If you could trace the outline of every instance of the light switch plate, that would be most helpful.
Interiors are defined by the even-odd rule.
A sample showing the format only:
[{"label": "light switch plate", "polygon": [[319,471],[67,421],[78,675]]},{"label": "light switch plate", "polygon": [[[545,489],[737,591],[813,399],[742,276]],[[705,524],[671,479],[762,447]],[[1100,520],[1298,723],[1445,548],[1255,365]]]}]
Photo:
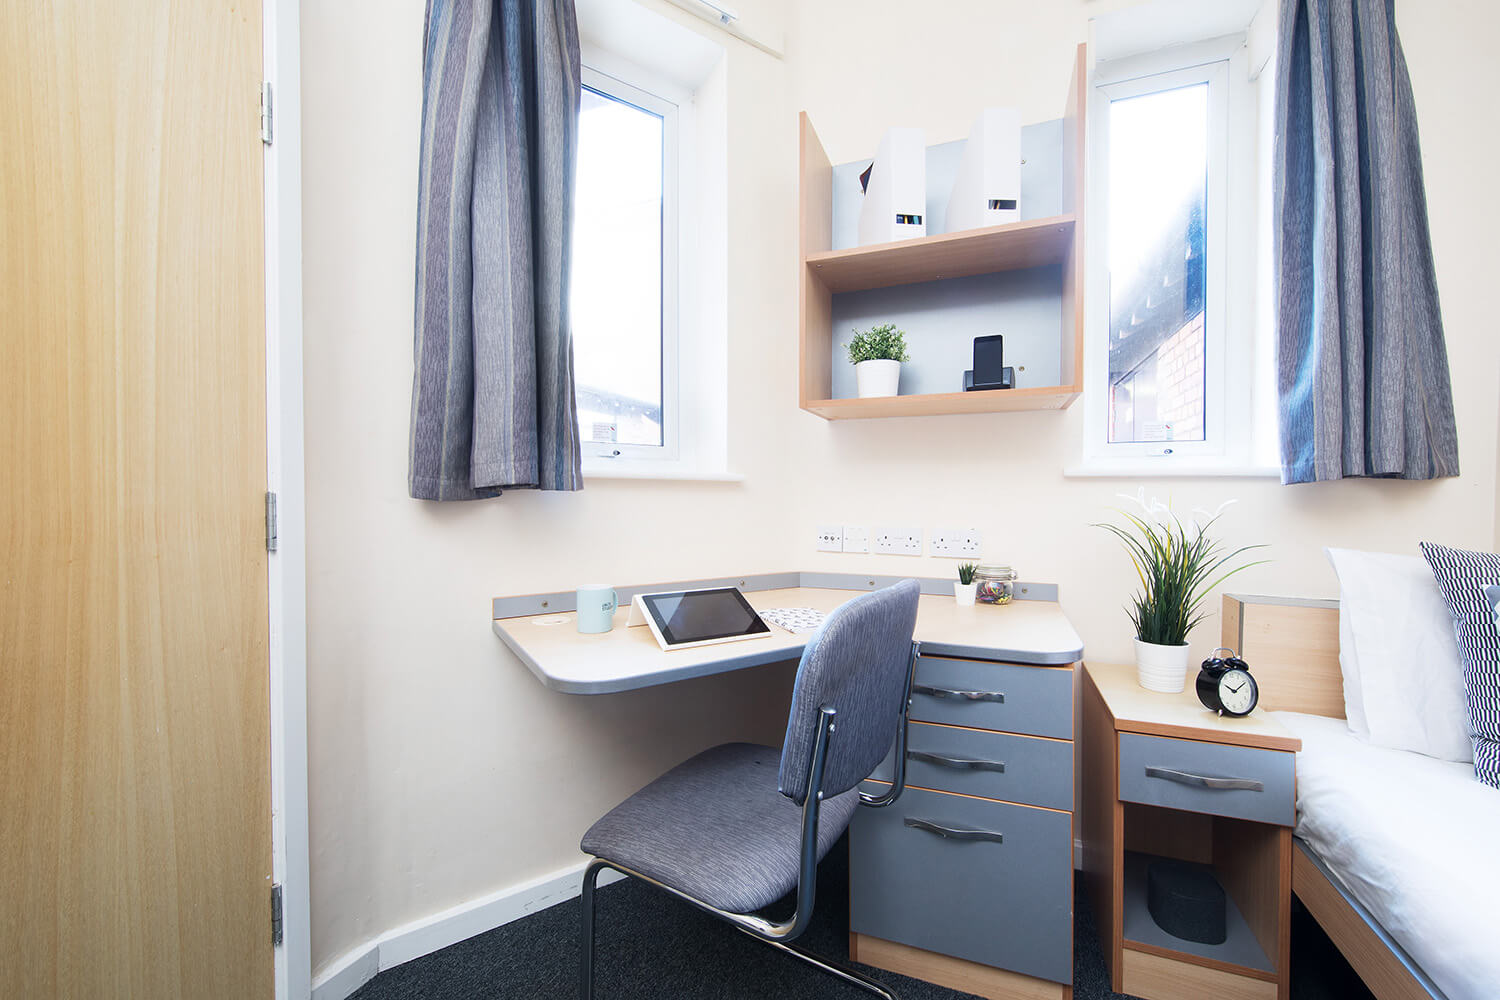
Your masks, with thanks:
[{"label": "light switch plate", "polygon": [[815,527],[817,551],[826,552],[840,552],[844,550],[843,543],[843,526],[834,524],[820,524]]},{"label": "light switch plate", "polygon": [[865,526],[855,525],[845,525],[843,529],[843,551],[847,553],[868,553],[870,549],[869,529]]}]

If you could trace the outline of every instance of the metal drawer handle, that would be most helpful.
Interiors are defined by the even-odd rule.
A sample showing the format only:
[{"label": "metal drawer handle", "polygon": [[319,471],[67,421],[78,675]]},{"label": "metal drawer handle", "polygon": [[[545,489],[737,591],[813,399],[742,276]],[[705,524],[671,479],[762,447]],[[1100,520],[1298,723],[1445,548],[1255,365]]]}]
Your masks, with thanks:
[{"label": "metal drawer handle", "polygon": [[914,684],[911,689],[913,693],[928,695],[932,697],[962,699],[972,701],[978,701],[1004,703],[1005,695],[1000,692],[976,690],[964,690],[918,684]]},{"label": "metal drawer handle", "polygon": [[1207,776],[1156,766],[1146,766],[1145,773],[1147,777],[1163,779],[1186,785],[1218,790],[1246,790],[1258,792],[1264,791],[1264,786],[1261,780]]},{"label": "metal drawer handle", "polygon": [[955,769],[992,771],[1004,774],[1006,767],[1005,762],[984,759],[960,757],[927,751],[909,750],[906,755],[909,760],[921,761]]},{"label": "metal drawer handle", "polygon": [[980,829],[956,828],[942,825],[929,820],[908,816],[903,818],[905,826],[929,832],[947,839],[966,841],[984,841],[998,843],[1003,843],[1003,833]]}]

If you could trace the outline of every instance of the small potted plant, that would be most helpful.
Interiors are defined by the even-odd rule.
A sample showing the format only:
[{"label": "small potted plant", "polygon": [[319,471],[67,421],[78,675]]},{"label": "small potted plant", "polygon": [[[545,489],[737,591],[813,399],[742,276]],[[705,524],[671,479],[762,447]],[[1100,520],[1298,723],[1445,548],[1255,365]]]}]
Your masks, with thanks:
[{"label": "small potted plant", "polygon": [[904,331],[898,330],[893,324],[884,323],[865,331],[855,330],[852,340],[845,345],[850,361],[855,367],[859,398],[897,396],[901,364],[909,359],[904,338]]},{"label": "small potted plant", "polygon": [[957,566],[958,581],[954,583],[954,590],[956,605],[960,607],[974,606],[975,602],[977,585],[975,581],[977,570],[977,564],[971,563],[962,563]]},{"label": "small potted plant", "polygon": [[1208,533],[1228,503],[1211,513],[1195,511],[1191,529],[1184,525],[1168,505],[1154,499],[1147,505],[1142,488],[1135,497],[1121,495],[1140,506],[1143,514],[1120,510],[1128,525],[1095,524],[1117,536],[1126,547],[1142,584],[1142,590],[1134,595],[1127,610],[1135,629],[1135,652],[1139,684],[1150,691],[1179,692],[1185,688],[1189,661],[1188,633],[1208,614],[1199,609],[1204,598],[1229,576],[1265,560],[1225,569],[1232,560],[1263,545],[1247,545],[1226,552]]}]

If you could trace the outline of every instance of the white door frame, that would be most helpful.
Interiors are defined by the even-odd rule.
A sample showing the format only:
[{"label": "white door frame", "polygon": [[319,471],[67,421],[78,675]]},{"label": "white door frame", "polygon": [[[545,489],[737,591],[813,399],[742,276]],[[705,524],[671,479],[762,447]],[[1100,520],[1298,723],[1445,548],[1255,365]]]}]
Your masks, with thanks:
[{"label": "white door frame", "polygon": [[264,233],[266,312],[267,487],[277,495],[277,549],[268,557],[269,635],[273,879],[283,887],[283,944],[275,950],[275,1000],[307,1000],[311,996],[310,885],[309,872],[303,408],[300,97],[300,0],[263,0],[263,77],[271,85],[273,142],[264,149]]}]

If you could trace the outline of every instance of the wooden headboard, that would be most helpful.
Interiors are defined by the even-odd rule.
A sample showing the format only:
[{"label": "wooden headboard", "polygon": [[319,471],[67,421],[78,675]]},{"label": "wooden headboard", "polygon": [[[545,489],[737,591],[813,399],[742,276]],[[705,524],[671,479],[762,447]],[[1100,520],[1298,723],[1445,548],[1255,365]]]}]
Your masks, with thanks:
[{"label": "wooden headboard", "polygon": [[1221,645],[1235,650],[1250,666],[1260,688],[1260,705],[1267,710],[1292,711],[1344,719],[1345,714],[1341,671],[1339,661],[1338,601],[1227,594],[1223,596]]}]

